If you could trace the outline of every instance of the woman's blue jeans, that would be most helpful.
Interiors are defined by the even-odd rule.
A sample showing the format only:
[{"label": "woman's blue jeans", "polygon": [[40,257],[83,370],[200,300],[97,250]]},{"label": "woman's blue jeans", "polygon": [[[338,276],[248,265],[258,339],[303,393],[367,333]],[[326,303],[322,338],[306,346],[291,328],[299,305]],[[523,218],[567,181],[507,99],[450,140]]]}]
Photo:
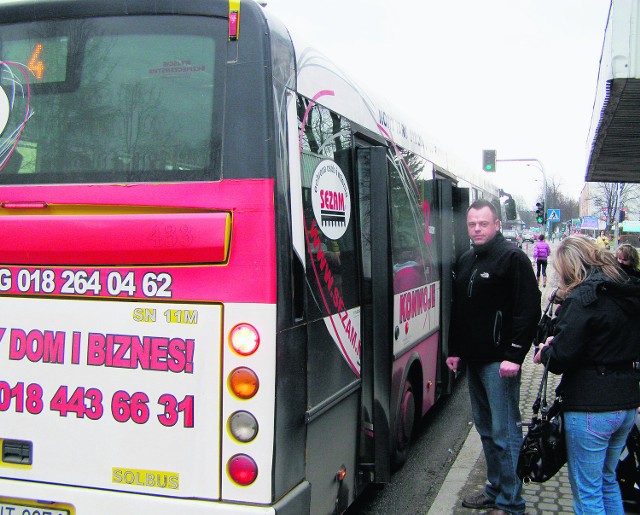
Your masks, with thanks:
[{"label": "woman's blue jeans", "polygon": [[624,511],[619,486],[616,479],[616,468],[628,435],[635,421],[636,409],[608,412],[564,412],[569,477],[574,499],[574,510],[576,514],[592,514],[623,515]]},{"label": "woman's blue jeans", "polygon": [[522,429],[517,425],[521,420],[519,405],[521,375],[503,379],[499,374],[500,362],[483,364],[469,364],[468,370],[469,378],[468,382],[474,423],[481,438],[486,461],[488,483],[485,487],[484,495],[495,502],[496,508],[515,514],[524,513],[525,501],[521,495],[522,483],[516,472],[519,453],[522,442]]}]

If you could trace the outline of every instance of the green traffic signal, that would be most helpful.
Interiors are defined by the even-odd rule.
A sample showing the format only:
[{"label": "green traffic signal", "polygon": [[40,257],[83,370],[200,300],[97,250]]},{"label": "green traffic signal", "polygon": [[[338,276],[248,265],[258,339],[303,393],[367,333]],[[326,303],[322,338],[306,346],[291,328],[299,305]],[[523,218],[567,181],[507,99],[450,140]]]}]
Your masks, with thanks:
[{"label": "green traffic signal", "polygon": [[545,219],[544,214],[544,203],[540,202],[536,203],[536,220],[538,224],[544,224]]},{"label": "green traffic signal", "polygon": [[496,150],[483,150],[483,170],[489,172],[494,172],[496,168]]}]

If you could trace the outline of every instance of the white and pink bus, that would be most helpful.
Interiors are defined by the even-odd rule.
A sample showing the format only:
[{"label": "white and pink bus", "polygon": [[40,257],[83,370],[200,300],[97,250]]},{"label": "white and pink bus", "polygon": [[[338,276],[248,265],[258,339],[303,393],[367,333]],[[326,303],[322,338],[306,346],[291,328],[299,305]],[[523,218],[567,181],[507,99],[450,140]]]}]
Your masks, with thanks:
[{"label": "white and pink bus", "polygon": [[469,244],[463,222],[455,223],[473,197],[497,198],[497,190],[452,170],[447,155],[382,104],[376,103],[318,52],[294,43],[286,29],[252,0],[14,0],[0,1],[0,513],[17,515],[316,514],[341,513],[372,482],[384,483],[406,457],[415,423],[452,385],[445,365],[452,261]]}]

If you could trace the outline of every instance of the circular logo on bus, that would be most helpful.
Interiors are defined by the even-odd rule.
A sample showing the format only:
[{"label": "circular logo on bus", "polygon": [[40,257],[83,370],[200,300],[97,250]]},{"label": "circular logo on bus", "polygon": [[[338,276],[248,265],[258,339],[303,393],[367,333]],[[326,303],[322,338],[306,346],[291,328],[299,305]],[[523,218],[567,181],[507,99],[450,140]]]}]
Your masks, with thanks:
[{"label": "circular logo on bus", "polygon": [[316,167],[313,174],[311,193],[314,216],[322,232],[330,239],[336,240],[342,237],[345,233],[349,224],[351,207],[349,190],[345,176],[339,166],[334,161],[326,159],[320,162]]}]

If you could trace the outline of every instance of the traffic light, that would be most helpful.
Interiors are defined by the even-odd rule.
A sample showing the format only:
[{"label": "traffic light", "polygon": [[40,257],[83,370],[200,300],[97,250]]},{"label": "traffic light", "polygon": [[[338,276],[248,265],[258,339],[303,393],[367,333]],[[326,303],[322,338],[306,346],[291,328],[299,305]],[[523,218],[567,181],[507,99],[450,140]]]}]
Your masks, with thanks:
[{"label": "traffic light", "polygon": [[619,213],[619,223],[620,223],[624,222],[626,214],[626,212],[622,210],[620,210]]},{"label": "traffic light", "polygon": [[543,224],[545,220],[544,211],[544,203],[540,202],[536,203],[536,219],[537,223],[542,224]]},{"label": "traffic light", "polygon": [[514,199],[510,196],[505,202],[505,211],[507,220],[516,220],[517,216],[516,204]]},{"label": "traffic light", "polygon": [[496,172],[496,150],[483,150],[483,170],[487,172]]}]

